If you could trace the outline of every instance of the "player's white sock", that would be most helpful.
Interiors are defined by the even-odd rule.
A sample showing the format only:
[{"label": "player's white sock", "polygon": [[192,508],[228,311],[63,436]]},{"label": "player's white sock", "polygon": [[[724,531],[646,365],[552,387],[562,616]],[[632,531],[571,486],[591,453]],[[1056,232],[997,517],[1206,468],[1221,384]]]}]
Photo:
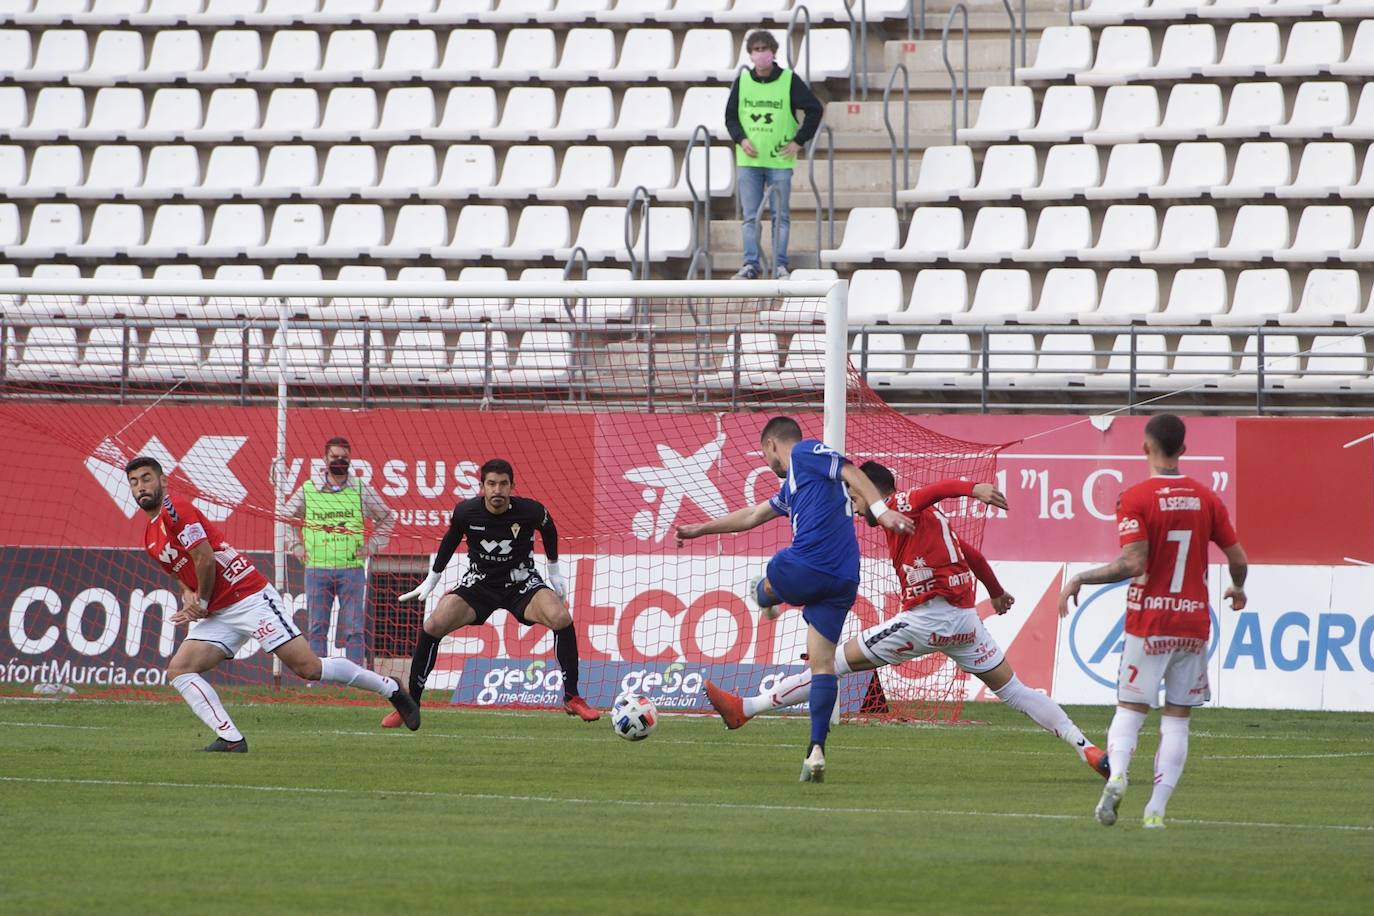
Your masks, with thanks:
[{"label": "player's white sock", "polygon": [[212,685],[197,673],[188,673],[179,676],[171,682],[199,718],[219,737],[227,741],[240,741],[243,737],[224,709]]},{"label": "player's white sock", "polygon": [[370,691],[390,698],[398,688],[397,682],[366,669],[343,657],[322,658],[321,680],[342,684]]},{"label": "player's white sock", "polygon": [[[747,716],[752,717],[761,713],[800,704],[810,699],[811,672],[807,670],[799,674],[790,676],[779,681],[771,691],[762,692],[752,697],[742,698],[743,710]],[[842,650],[835,655],[835,672],[838,677],[842,677],[852,672]]]},{"label": "player's white sock", "polygon": [[1145,713],[1118,706],[1108,732],[1107,749],[1109,760],[1111,779],[1126,778],[1131,758],[1136,748],[1139,732],[1146,718]]},{"label": "player's white sock", "polygon": [[1014,673],[1008,683],[994,692],[1002,702],[1026,715],[1039,725],[1073,747],[1081,759],[1085,759],[1085,752],[1089,743],[1083,734],[1060,706],[1048,696],[1024,685]]},{"label": "player's white sock", "polygon": [[1187,757],[1190,722],[1188,717],[1162,716],[1160,727],[1161,738],[1155,760],[1155,782],[1152,795],[1145,809],[1145,815],[1164,815],[1168,801],[1180,777]]}]

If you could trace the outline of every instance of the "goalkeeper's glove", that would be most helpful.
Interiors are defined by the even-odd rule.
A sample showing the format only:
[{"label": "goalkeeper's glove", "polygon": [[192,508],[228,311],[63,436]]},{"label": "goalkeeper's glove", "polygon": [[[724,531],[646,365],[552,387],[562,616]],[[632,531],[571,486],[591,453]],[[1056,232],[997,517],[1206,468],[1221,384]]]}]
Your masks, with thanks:
[{"label": "goalkeeper's glove", "polygon": [[562,600],[566,600],[567,590],[567,582],[562,574],[558,561],[548,561],[546,568],[546,580],[549,586],[557,595]]},{"label": "goalkeeper's glove", "polygon": [[440,573],[431,570],[423,582],[415,589],[400,596],[398,600],[403,602],[417,599],[424,600],[432,593],[439,584],[440,580]]}]

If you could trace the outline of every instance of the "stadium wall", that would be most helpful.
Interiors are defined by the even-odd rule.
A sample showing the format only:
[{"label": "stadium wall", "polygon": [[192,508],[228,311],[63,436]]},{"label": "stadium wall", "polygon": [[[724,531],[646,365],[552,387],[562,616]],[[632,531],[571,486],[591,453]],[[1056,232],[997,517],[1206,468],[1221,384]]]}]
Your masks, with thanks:
[{"label": "stadium wall", "polygon": [[[548,502],[558,520],[572,574],[572,609],[589,647],[586,663],[607,675],[583,680],[647,691],[668,708],[700,708],[700,679],[725,664],[750,681],[795,662],[802,642],[795,612],[772,624],[756,622],[744,608],[742,586],[772,541],[751,536],[674,548],[672,527],[767,498],[775,484],[756,452],[757,417],[737,414],[653,416],[654,438],[634,434],[644,418],[633,414],[519,414],[525,449],[513,453],[508,431],[498,444],[488,433],[509,418],[488,412],[440,414],[442,454],[422,450],[386,432],[401,427],[390,409],[365,412],[317,412],[302,428],[346,427],[360,463],[402,518],[390,559],[419,563],[437,542],[454,502],[475,492],[475,468],[497,448],[516,464],[520,488]],[[1220,605],[1225,569],[1214,554],[1213,703],[1219,706],[1374,710],[1374,424],[1365,419],[1191,419],[1185,470],[1222,493],[1253,560],[1249,608],[1237,614]],[[12,420],[0,419],[0,456],[10,468],[33,468],[41,455],[42,494],[11,493],[11,509],[0,518],[0,683],[153,684],[177,637],[164,621],[175,601],[160,573],[135,548],[143,526],[109,455],[78,453]],[[1144,419],[932,415],[920,421],[937,431],[969,440],[1006,443],[997,474],[1013,510],[988,517],[984,548],[1018,605],[988,623],[1025,681],[1069,703],[1112,703],[1124,590],[1115,585],[1084,592],[1082,605],[1062,622],[1053,607],[1063,575],[1116,555],[1113,507],[1121,487],[1146,473],[1139,446]],[[232,541],[271,570],[273,417],[269,409],[218,410],[214,441],[168,407],[140,419],[135,443],[176,465],[175,485],[191,491]],[[551,639],[501,616],[451,646],[440,676],[461,702],[533,702],[552,690]],[[119,429],[137,417],[137,408],[54,405],[49,420],[82,428]],[[288,471],[294,486],[311,471],[320,443],[288,440]],[[267,679],[271,667],[258,654],[232,663],[240,680]],[[866,592],[858,608],[859,623],[877,620],[886,598]],[[890,672],[889,677],[927,677],[941,661]],[[960,681],[971,699],[984,699],[977,680]],[[114,564],[126,571],[114,583],[101,575]]]}]

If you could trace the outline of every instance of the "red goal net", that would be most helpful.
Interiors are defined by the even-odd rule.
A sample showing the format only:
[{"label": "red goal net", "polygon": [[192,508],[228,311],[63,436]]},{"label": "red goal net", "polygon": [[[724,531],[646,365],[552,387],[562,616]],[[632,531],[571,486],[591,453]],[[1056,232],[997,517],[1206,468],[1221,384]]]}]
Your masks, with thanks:
[{"label": "red goal net", "polygon": [[[517,493],[543,501],[555,518],[580,650],[581,694],[603,708],[622,691],[644,692],[663,709],[705,711],[704,680],[750,694],[771,679],[800,670],[805,627],[796,608],[769,622],[748,612],[745,584],[791,536],[781,520],[746,534],[674,544],[674,528],[767,499],[779,486],[758,452],[758,430],[773,413],[794,414],[808,435],[822,436],[823,330],[793,300],[440,298],[238,297],[30,295],[3,297],[4,349],[0,367],[0,449],[12,483],[0,541],[0,603],[8,624],[0,644],[0,694],[171,697],[161,673],[186,631],[171,624],[179,591],[141,547],[146,518],[130,496],[123,465],[137,454],[159,459],[172,493],[188,498],[281,592],[301,630],[326,654],[354,653],[384,673],[404,678],[424,608],[395,599],[419,583],[457,502],[477,494],[479,465],[496,456],[514,463]],[[499,611],[484,625],[463,628],[443,641],[425,704],[546,707],[562,701],[562,681],[550,633]],[[325,443],[336,436],[350,442],[350,474],[364,482],[391,521],[385,544],[349,567],[364,587],[356,599],[286,549],[299,538],[284,510],[301,486],[325,476]],[[940,435],[890,409],[851,372],[846,453],[890,465],[902,487],[949,477],[992,480],[997,449]],[[849,680],[841,696],[845,714],[948,720],[958,716],[968,685],[942,655]],[[226,698],[366,700],[371,696],[304,685],[251,642],[211,675]],[[850,632],[893,613],[895,582],[878,537],[859,526],[867,560]],[[983,520],[976,508],[953,500],[944,506],[961,537],[978,544]],[[464,545],[445,571],[443,588],[453,588],[467,559]]]}]

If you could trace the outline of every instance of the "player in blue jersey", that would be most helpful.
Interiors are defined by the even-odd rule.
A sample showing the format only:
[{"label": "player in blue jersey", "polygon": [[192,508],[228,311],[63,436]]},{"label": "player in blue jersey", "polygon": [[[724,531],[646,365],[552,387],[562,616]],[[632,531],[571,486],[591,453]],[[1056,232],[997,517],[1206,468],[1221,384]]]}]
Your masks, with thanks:
[{"label": "player in blue jersey", "polygon": [[761,431],[761,446],[767,464],[784,483],[770,500],[696,525],[682,525],[677,530],[677,543],[705,535],[747,531],[784,514],[792,519],[793,542],[770,560],[765,575],[750,581],[749,596],[760,610],[784,603],[803,607],[803,616],[808,625],[807,646],[808,665],[813,675],[810,702],[811,740],[801,774],[802,781],[823,782],[825,766],[824,745],[838,692],[834,658],[845,620],[857,597],[860,555],[846,483],[863,496],[879,526],[904,534],[912,529],[911,522],[898,512],[889,511],[872,482],[843,456],[817,439],[804,439],[799,425],[790,416],[772,418]]}]

